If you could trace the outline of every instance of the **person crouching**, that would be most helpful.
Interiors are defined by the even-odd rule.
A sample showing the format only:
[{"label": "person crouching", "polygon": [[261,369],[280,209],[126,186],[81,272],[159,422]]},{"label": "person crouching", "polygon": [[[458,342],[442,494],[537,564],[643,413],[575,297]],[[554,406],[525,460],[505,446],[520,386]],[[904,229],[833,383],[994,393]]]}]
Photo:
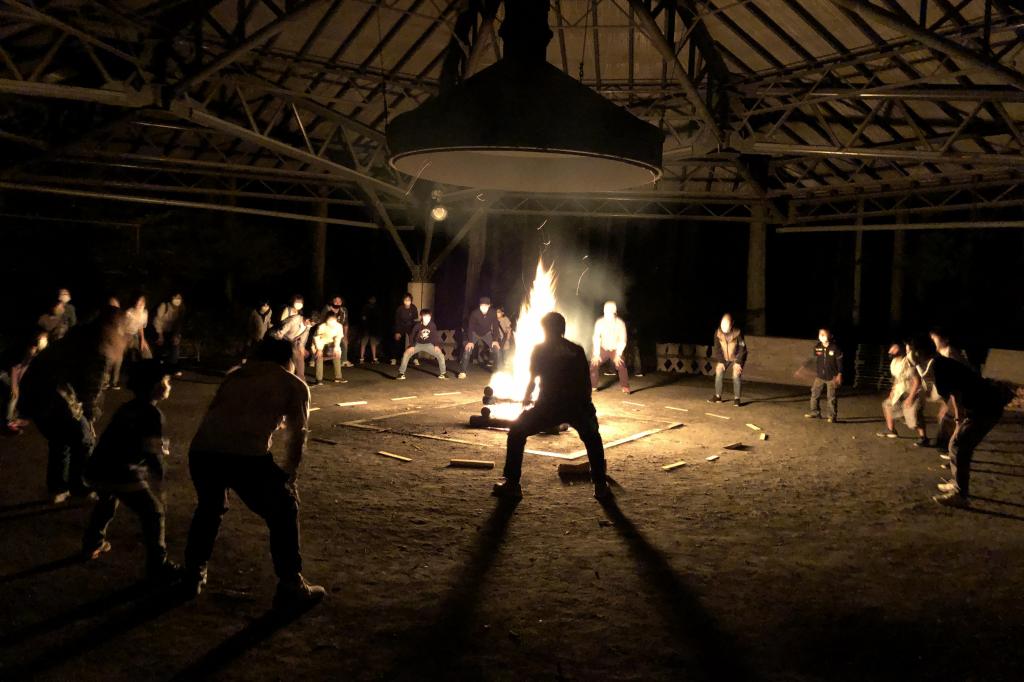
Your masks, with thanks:
[{"label": "person crouching", "polygon": [[145,360],[137,364],[128,382],[128,387],[134,394],[134,398],[120,407],[103,433],[84,470],[85,481],[95,492],[98,498],[83,538],[83,556],[88,559],[96,559],[112,548],[106,537],[106,532],[120,502],[134,511],[139,518],[146,552],[146,575],[148,579],[163,582],[173,582],[182,576],[181,568],[167,559],[164,522],[165,514],[161,491],[164,477],[164,459],[168,452],[167,442],[164,438],[164,417],[157,404],[169,397],[171,390],[171,370],[156,360]]}]

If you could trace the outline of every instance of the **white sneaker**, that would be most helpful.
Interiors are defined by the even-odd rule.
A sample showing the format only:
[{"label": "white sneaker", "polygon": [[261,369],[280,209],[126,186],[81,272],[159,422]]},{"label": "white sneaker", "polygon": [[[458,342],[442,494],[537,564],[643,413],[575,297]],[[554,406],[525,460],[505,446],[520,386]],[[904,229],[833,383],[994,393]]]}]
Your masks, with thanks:
[{"label": "white sneaker", "polygon": [[354,366],[352,362],[345,360],[342,364],[343,367],[350,368]]},{"label": "white sneaker", "polygon": [[942,483],[937,484],[937,489],[941,492],[946,493],[953,492],[957,492],[957,486],[955,480],[950,480]]},{"label": "white sneaker", "polygon": [[420,366],[420,362],[418,359],[414,359],[413,362],[414,366]]},{"label": "white sneaker", "polygon": [[439,374],[438,377],[439,380],[447,380],[447,378],[448,378],[446,374]]},{"label": "white sneaker", "polygon": [[397,363],[398,362],[394,359],[392,359],[388,362],[391,366],[395,366]]},{"label": "white sneaker", "polygon": [[406,375],[404,374],[399,374],[397,378],[397,380],[406,380]]},{"label": "white sneaker", "polygon": [[464,372],[460,372],[457,376],[458,379],[465,379],[467,378],[467,374]]}]

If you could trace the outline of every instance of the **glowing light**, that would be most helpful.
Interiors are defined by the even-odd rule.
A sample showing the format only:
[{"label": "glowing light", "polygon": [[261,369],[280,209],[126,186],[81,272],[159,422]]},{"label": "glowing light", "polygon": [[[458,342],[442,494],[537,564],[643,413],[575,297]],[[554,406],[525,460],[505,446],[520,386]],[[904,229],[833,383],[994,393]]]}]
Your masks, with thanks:
[{"label": "glowing light", "polygon": [[431,210],[431,215],[435,222],[439,222],[443,221],[447,218],[448,212],[446,208],[442,205],[435,205]]},{"label": "glowing light", "polygon": [[[522,412],[522,401],[530,378],[530,358],[535,347],[545,339],[541,323],[543,316],[556,309],[556,289],[557,279],[553,267],[545,268],[542,259],[538,259],[535,277],[520,309],[516,330],[516,343],[514,355],[508,360],[503,370],[492,375],[490,384],[497,399],[513,402],[499,402],[491,407],[493,418],[514,419]],[[534,400],[539,389],[535,388]]]}]

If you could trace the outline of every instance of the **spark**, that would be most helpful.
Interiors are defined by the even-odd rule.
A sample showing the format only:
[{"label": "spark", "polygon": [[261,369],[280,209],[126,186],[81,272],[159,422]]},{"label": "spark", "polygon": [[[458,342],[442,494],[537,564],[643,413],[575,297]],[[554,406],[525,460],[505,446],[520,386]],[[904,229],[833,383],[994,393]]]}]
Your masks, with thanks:
[{"label": "spark", "polygon": [[416,183],[419,179],[421,175],[431,163],[430,161],[426,161],[417,173],[413,179],[405,193],[405,196],[408,196],[411,192]]},{"label": "spark", "polygon": [[579,296],[579,290],[584,276],[589,270],[589,264],[585,262],[589,259],[589,255],[585,255],[582,260],[586,266],[584,270],[581,274],[577,286],[576,291],[576,295]]}]

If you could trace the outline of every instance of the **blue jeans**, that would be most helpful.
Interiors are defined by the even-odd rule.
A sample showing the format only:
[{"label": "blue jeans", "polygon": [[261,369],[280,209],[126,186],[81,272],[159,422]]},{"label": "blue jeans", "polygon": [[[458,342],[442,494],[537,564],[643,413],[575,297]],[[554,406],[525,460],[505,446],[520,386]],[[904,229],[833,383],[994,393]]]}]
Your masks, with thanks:
[{"label": "blue jeans", "polygon": [[438,352],[432,344],[417,344],[414,346],[406,349],[402,357],[399,373],[405,375],[409,360],[414,356],[418,354],[423,353],[430,355],[436,359],[439,367],[439,374],[446,374],[446,366],[443,352]]}]

